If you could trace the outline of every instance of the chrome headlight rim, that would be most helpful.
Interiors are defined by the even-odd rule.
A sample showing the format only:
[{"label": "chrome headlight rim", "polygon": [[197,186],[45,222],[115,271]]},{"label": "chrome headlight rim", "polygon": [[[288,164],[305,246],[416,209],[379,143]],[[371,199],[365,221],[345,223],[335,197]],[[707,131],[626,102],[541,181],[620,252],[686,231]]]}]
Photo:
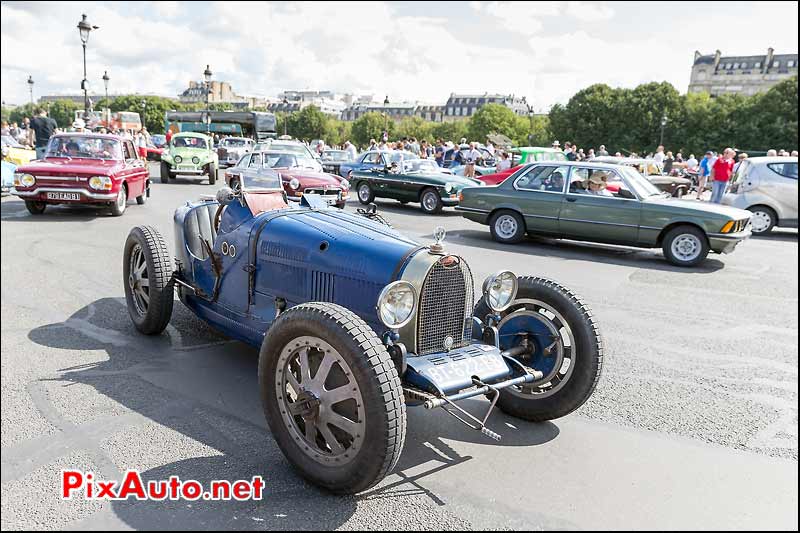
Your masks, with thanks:
[{"label": "chrome headlight rim", "polygon": [[454,184],[450,182],[446,182],[444,186],[444,189],[448,194],[453,192],[455,188],[455,186]]},{"label": "chrome headlight rim", "polygon": [[298,190],[300,186],[300,181],[296,178],[291,178],[289,181],[289,187],[294,190]]},{"label": "chrome headlight rim", "polygon": [[26,173],[19,173],[15,175],[15,187],[33,187],[36,183],[36,178],[32,174]]},{"label": "chrome headlight rim", "polygon": [[[413,284],[404,280],[397,280],[385,286],[379,294],[375,308],[380,322],[389,329],[399,329],[407,325],[414,317],[416,313],[418,302],[418,296],[417,291]],[[381,311],[382,306],[386,301],[390,293],[399,287],[409,288],[412,295],[413,301],[411,308],[407,316],[402,321],[392,324],[387,323]]]},{"label": "chrome headlight rim", "polygon": [[198,165],[200,164],[200,158],[196,156],[194,156],[191,161],[192,161],[193,164]]},{"label": "chrome headlight rim", "polygon": [[182,162],[182,157],[178,155],[175,155],[173,159],[176,164],[178,164]]},{"label": "chrome headlight rim", "polygon": [[[508,270],[501,270],[489,276],[484,280],[483,287],[483,297],[484,301],[491,310],[495,312],[501,312],[509,308],[513,303],[515,301],[519,286],[518,279],[514,273]],[[513,288],[507,302],[503,305],[494,306],[490,297],[490,291],[494,281],[505,276],[513,281]]]}]

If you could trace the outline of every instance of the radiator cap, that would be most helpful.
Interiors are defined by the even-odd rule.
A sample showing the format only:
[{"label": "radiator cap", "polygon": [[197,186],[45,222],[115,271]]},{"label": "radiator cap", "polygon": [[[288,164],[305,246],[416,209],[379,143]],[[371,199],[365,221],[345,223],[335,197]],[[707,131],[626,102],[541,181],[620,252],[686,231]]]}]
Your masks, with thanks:
[{"label": "radiator cap", "polygon": [[444,251],[443,245],[443,241],[446,235],[446,231],[442,226],[437,226],[434,231],[435,243],[431,245],[429,250],[431,254],[442,254]]}]

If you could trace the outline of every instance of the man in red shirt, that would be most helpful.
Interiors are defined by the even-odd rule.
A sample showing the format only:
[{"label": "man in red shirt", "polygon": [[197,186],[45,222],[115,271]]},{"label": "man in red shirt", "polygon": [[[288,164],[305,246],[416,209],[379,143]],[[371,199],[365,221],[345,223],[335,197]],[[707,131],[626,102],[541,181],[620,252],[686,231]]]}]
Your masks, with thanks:
[{"label": "man in red shirt", "polygon": [[733,173],[735,152],[732,148],[726,148],[723,153],[723,157],[718,158],[714,164],[711,171],[711,177],[713,184],[711,203],[721,203],[729,181]]}]

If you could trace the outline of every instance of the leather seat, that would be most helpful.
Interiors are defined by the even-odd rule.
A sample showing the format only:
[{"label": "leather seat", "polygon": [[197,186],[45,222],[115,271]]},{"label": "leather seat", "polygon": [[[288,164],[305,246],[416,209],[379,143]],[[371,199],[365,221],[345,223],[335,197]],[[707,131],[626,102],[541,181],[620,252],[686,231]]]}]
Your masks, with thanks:
[{"label": "leather seat", "polygon": [[203,243],[204,239],[213,248],[217,233],[214,229],[213,224],[215,214],[219,204],[215,202],[207,202],[191,210],[186,216],[184,220],[184,233],[187,244],[191,253],[195,256],[203,260],[208,258],[208,253]]}]

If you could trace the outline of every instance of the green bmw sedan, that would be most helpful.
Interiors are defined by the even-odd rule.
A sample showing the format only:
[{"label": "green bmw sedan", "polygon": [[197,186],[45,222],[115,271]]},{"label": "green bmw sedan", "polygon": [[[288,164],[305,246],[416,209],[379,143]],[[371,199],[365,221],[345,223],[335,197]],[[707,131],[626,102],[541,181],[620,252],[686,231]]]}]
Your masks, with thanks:
[{"label": "green bmw sedan", "polygon": [[750,211],[694,200],[679,200],[661,192],[632,167],[599,163],[555,161],[527,164],[496,187],[467,187],[460,192],[458,209],[465,218],[489,226],[494,240],[503,243],[519,243],[527,234],[648,248],[661,247],[669,263],[681,266],[695,266],[704,261],[709,252],[729,253],[751,235]]}]

